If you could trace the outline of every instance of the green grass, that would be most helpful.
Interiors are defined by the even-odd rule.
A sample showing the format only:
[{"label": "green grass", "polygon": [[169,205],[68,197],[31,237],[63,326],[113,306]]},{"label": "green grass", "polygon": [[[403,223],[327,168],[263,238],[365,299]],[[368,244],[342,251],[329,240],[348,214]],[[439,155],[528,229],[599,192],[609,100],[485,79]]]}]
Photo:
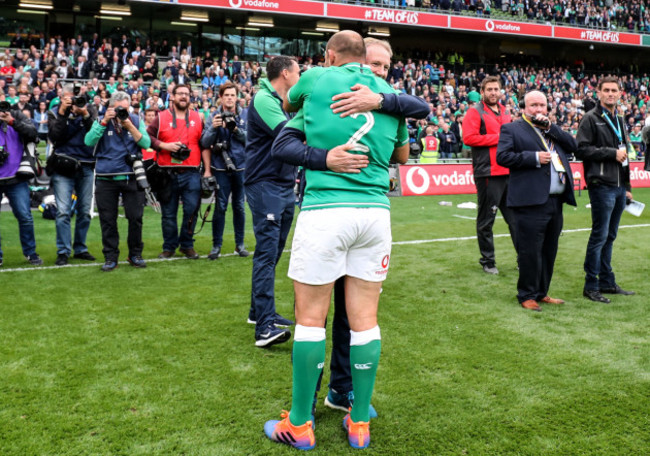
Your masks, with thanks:
[{"label": "green grass", "polygon": [[[367,455],[646,455],[650,446],[650,345],[648,337],[648,227],[622,228],[615,244],[614,265],[621,286],[638,291],[634,297],[614,297],[611,305],[596,304],[582,298],[583,262],[588,232],[567,232],[562,236],[550,295],[566,299],[565,306],[546,306],[541,314],[522,310],[515,300],[517,275],[513,246],[506,236],[495,239],[500,276],[488,276],[479,268],[476,240],[403,244],[399,242],[474,235],[474,222],[454,215],[471,216],[476,212],[438,205],[438,201],[475,201],[475,196],[393,198],[393,250],[391,268],[380,303],[383,350],[373,402],[380,416],[372,422],[372,442]],[[38,269],[25,266],[19,247],[16,220],[5,211],[0,217],[5,264],[0,276],[0,455],[277,455],[296,452],[263,437],[262,424],[290,406],[290,343],[263,350],[254,347],[253,328],[246,324],[250,292],[251,258],[228,256],[212,263],[205,260],[212,238],[209,224],[197,237],[197,249],[205,258],[151,263],[142,271],[124,265],[110,274],[100,273],[98,264],[91,267]],[[356,454],[348,447],[341,425],[342,414],[322,407],[323,391],[316,416],[316,454]],[[36,216],[38,250],[48,266],[55,260],[54,223]],[[277,307],[282,314],[292,316],[292,287],[286,276],[288,253],[278,266]],[[145,258],[155,258],[161,247],[159,215],[147,210],[145,221]],[[577,210],[565,206],[565,230],[589,227],[588,197],[583,192]],[[91,253],[102,255],[98,219],[94,219],[88,236]],[[638,219],[624,213],[622,225],[649,224],[649,212]],[[234,251],[232,228],[228,221],[223,252]],[[650,202],[650,190],[636,190],[637,200]],[[504,220],[496,221],[495,232],[506,233]],[[248,218],[247,245],[255,246]],[[120,219],[121,234],[126,232],[126,220]],[[6,271],[25,267],[28,271]]]}]

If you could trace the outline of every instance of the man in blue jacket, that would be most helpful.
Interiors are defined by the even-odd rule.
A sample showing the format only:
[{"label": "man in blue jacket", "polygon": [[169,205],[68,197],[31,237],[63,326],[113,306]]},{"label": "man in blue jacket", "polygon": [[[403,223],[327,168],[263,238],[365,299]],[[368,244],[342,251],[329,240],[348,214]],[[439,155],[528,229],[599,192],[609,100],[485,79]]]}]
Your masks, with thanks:
[{"label": "man in blue jacket", "polygon": [[[85,145],[84,138],[97,117],[97,113],[94,107],[86,103],[82,106],[75,103],[74,88],[73,84],[66,84],[63,88],[60,103],[52,108],[48,113],[49,130],[48,138],[54,146],[54,151],[50,161],[52,170],[51,179],[57,208],[56,223],[56,235],[57,257],[54,264],[61,266],[68,264],[69,257],[74,253],[74,258],[92,261],[96,258],[89,252],[85,242],[91,219],[90,213],[93,194],[93,185],[95,160],[93,148]],[[74,241],[73,245],[71,232],[72,198],[73,191],[77,196]]]},{"label": "man in blue jacket", "polygon": [[219,187],[217,195],[217,204],[212,226],[213,234],[213,247],[208,256],[209,261],[218,259],[221,253],[225,223],[225,216],[229,200],[232,194],[233,220],[235,235],[235,253],[244,258],[249,255],[244,243],[245,215],[244,175],[247,119],[241,115],[241,109],[237,103],[238,89],[232,82],[226,82],[219,88],[219,95],[222,103],[221,108],[214,112],[206,123],[200,142],[206,178],[215,175]]},{"label": "man in blue jacket", "polygon": [[145,268],[146,264],[142,257],[143,246],[142,235],[142,224],[145,195],[143,189],[137,185],[133,167],[134,161],[141,159],[141,151],[150,147],[151,141],[144,124],[137,116],[127,114],[131,101],[129,94],[122,91],[116,91],[111,96],[105,116],[92,124],[91,130],[85,135],[85,145],[95,147],[96,165],[96,198],[102,234],[102,240],[105,263],[101,270],[108,273],[118,267],[119,247],[119,237],[117,220],[119,199],[121,194],[128,226],[128,254],[127,261],[135,268]]}]

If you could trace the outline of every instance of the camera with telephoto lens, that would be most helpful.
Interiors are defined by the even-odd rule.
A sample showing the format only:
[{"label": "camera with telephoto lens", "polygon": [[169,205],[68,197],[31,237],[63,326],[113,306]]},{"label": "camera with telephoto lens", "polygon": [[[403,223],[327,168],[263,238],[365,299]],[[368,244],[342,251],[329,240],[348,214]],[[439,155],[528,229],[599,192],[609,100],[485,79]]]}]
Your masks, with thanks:
[{"label": "camera with telephoto lens", "polygon": [[190,155],[191,151],[191,149],[185,144],[181,144],[181,145],[178,150],[170,153],[171,157],[175,160],[181,162],[182,162],[188,159]]},{"label": "camera with telephoto lens", "polygon": [[121,121],[124,121],[128,119],[129,115],[128,109],[125,108],[120,106],[115,108],[116,117]]},{"label": "camera with telephoto lens", "polygon": [[75,84],[73,90],[74,97],[73,97],[72,101],[73,105],[78,107],[81,108],[85,107],[87,103],[86,97],[82,95],[80,95],[81,89],[81,85],[79,84]]},{"label": "camera with telephoto lens", "polygon": [[146,172],[143,165],[142,158],[141,154],[128,154],[125,158],[127,164],[132,167],[134,172],[135,178],[137,184],[140,189],[145,190],[150,188],[150,186],[147,179]]},{"label": "camera with telephoto lens", "polygon": [[4,166],[9,157],[9,153],[8,152],[5,148],[4,146],[0,146],[0,167]]},{"label": "camera with telephoto lens", "polygon": [[215,142],[212,148],[213,153],[219,154],[221,157],[225,165],[226,171],[233,172],[237,170],[236,166],[235,166],[231,156],[230,155],[230,144],[226,140],[222,142]]},{"label": "camera with telephoto lens", "polygon": [[11,104],[9,102],[5,101],[0,101],[0,113],[4,113],[9,112],[11,108]]},{"label": "camera with telephoto lens", "polygon": [[222,118],[223,124],[225,128],[232,132],[237,126],[237,124],[234,113],[227,112],[223,112],[221,116]]}]

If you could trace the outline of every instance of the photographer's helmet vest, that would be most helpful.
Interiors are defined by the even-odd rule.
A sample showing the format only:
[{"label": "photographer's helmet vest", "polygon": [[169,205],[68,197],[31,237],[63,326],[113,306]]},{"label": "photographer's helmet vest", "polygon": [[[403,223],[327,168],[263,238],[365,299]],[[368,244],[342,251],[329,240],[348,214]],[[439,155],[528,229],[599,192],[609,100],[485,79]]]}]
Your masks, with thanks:
[{"label": "photographer's helmet vest", "polygon": [[23,143],[17,132],[10,126],[3,122],[0,125],[0,147],[3,147],[8,156],[0,168],[0,183],[5,180],[14,178],[22,160],[23,152]]},{"label": "photographer's helmet vest", "polygon": [[[126,161],[126,155],[137,155],[141,150],[129,132],[124,128],[120,128],[119,133],[115,126],[116,122],[109,121],[103,136],[97,144],[95,149],[96,163],[96,175],[101,176],[113,176],[118,175],[133,174],[133,169]],[[139,118],[131,113],[130,119],[136,128],[139,128]]]},{"label": "photographer's helmet vest", "polygon": [[166,166],[199,167],[201,163],[201,150],[199,143],[202,131],[202,122],[198,112],[189,110],[184,118],[176,118],[171,109],[167,109],[158,114],[159,127],[158,130],[158,139],[163,142],[181,142],[189,147],[191,151],[190,155],[187,159],[180,163],[175,162],[168,151],[161,150],[157,154],[157,162],[159,166]]}]

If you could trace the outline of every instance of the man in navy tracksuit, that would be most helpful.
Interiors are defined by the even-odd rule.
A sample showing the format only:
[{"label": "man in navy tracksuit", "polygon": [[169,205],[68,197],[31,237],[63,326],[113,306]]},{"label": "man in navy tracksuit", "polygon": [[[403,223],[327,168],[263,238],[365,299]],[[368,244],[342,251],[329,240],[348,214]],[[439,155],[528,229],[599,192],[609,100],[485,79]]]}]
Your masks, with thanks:
[{"label": "man in navy tracksuit", "polygon": [[246,161],[244,181],[248,203],[251,210],[256,244],[253,261],[251,303],[248,321],[256,324],[255,338],[257,347],[267,347],[289,340],[291,333],[286,328],[294,323],[276,313],[274,295],[275,269],[284,248],[291,226],[294,214],[295,199],[293,190],[296,176],[296,167],[271,158],[271,147],[275,138],[289,118],[282,108],[282,97],[299,78],[300,71],[297,63],[291,58],[279,56],[271,59],[267,65],[268,79],[260,80],[260,89],[252,101],[248,114],[248,140],[246,146]]}]

